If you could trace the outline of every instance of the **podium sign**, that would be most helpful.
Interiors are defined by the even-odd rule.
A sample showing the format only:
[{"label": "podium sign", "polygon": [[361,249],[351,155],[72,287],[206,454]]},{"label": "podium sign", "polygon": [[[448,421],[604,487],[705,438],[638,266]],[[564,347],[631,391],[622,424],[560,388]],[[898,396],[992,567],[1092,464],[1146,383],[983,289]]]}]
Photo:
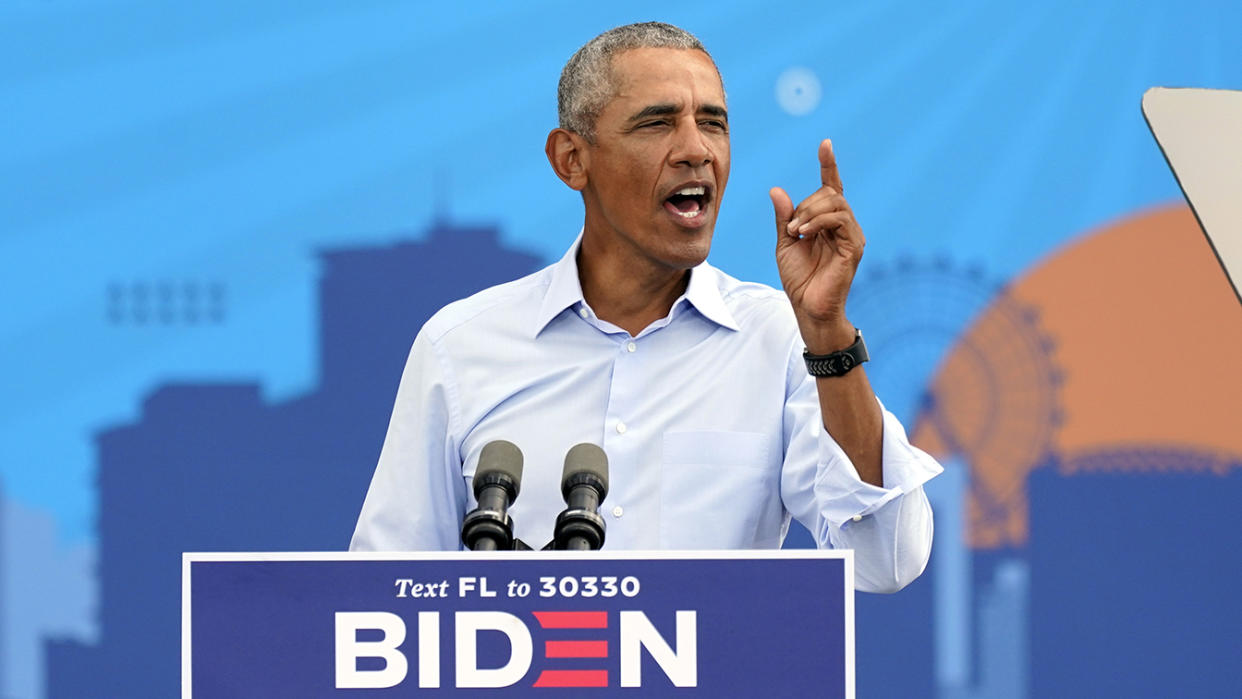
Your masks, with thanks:
[{"label": "podium sign", "polygon": [[723,551],[719,552],[538,552],[402,554],[321,553],[239,554],[189,553],[183,555],[182,696],[203,699],[258,697],[382,697],[515,695],[520,696],[853,696],[853,560],[851,551]]}]

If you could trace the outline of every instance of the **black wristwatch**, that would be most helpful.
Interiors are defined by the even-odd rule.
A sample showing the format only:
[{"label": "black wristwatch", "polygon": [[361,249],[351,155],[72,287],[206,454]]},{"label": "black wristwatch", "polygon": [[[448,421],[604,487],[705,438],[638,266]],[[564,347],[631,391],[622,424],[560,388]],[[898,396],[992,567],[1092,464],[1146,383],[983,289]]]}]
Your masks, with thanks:
[{"label": "black wristwatch", "polygon": [[803,355],[809,375],[816,377],[834,377],[846,374],[856,366],[869,360],[869,355],[861,331],[856,328],[855,342],[845,349],[824,355],[814,355],[805,350]]}]

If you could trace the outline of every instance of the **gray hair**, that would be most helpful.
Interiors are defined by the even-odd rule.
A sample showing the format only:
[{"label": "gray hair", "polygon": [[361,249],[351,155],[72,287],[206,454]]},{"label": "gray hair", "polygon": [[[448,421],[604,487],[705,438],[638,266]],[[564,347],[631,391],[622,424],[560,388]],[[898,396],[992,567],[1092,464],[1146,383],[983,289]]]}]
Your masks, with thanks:
[{"label": "gray hair", "polygon": [[699,39],[681,28],[663,22],[643,22],[616,27],[597,36],[581,47],[564,66],[558,85],[558,114],[560,127],[578,134],[594,143],[596,118],[616,92],[611,66],[613,57],[624,51],[641,48],[667,48],[699,50],[711,57]]}]

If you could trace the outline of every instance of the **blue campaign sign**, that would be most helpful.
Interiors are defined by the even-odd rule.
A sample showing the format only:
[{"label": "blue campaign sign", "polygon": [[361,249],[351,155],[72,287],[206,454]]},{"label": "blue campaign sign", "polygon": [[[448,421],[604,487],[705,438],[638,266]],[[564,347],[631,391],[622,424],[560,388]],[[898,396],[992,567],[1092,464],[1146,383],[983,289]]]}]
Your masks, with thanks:
[{"label": "blue campaign sign", "polygon": [[800,551],[563,553],[559,552],[398,554],[312,553],[262,554],[183,554],[183,696],[199,699],[265,697],[476,695],[567,696],[661,695],[853,697],[853,566],[852,551]]}]

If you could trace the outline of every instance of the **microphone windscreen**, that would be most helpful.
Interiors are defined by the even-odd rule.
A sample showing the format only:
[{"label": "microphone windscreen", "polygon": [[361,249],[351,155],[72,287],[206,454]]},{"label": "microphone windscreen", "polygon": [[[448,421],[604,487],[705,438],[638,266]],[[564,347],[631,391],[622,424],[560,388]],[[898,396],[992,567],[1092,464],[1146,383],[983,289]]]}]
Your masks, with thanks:
[{"label": "microphone windscreen", "polygon": [[485,445],[481,451],[473,482],[473,488],[477,499],[483,486],[501,483],[512,487],[512,499],[516,499],[519,492],[523,469],[523,456],[519,448],[511,442],[504,440],[495,440]]},{"label": "microphone windscreen", "polygon": [[570,489],[575,485],[586,482],[595,481],[595,485],[601,489],[600,497],[601,501],[606,495],[608,490],[608,460],[606,454],[602,448],[594,444],[588,443],[580,443],[569,450],[565,458],[562,483],[563,494],[567,497]]}]

